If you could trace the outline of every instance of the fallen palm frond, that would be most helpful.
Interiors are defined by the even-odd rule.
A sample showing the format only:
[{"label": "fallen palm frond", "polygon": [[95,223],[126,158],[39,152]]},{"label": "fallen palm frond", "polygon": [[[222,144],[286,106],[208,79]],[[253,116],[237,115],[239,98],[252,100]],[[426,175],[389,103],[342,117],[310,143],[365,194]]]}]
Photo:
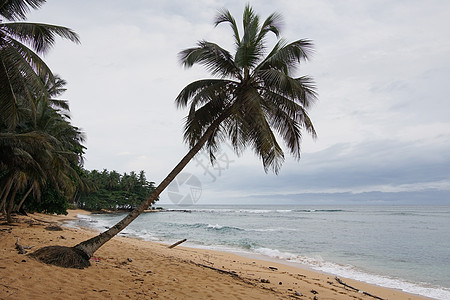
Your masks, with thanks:
[{"label": "fallen palm frond", "polygon": [[75,268],[82,269],[90,266],[89,257],[82,251],[78,249],[72,247],[58,246],[47,246],[49,247],[44,247],[34,252],[29,254],[29,256],[47,264],[54,265],[67,268]]}]

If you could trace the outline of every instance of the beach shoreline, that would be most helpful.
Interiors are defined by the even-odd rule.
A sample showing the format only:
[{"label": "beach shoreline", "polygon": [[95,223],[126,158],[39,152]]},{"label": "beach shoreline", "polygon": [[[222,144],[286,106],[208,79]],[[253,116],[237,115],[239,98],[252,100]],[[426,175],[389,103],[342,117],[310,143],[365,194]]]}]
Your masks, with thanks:
[{"label": "beach shoreline", "polygon": [[36,245],[32,250],[49,245],[57,245],[72,246],[98,233],[92,229],[63,227],[63,231],[49,231],[44,228],[50,224],[61,224],[66,221],[76,219],[79,214],[90,214],[81,210],[70,210],[67,216],[33,214],[28,217],[20,217],[17,226],[1,225],[0,230],[1,251],[0,270],[3,275],[0,284],[0,298],[17,299],[62,299],[93,299],[97,298],[126,299],[187,299],[191,298],[206,299],[302,299],[376,299],[366,294],[386,299],[428,299],[424,297],[345,278],[340,278],[344,283],[357,289],[353,290],[336,281],[333,275],[302,267],[237,255],[232,253],[179,246],[169,250],[166,244],[146,241],[129,237],[116,237],[101,248],[91,260],[92,266],[83,270],[63,268],[45,265],[17,252],[14,245],[18,237],[22,245]]}]

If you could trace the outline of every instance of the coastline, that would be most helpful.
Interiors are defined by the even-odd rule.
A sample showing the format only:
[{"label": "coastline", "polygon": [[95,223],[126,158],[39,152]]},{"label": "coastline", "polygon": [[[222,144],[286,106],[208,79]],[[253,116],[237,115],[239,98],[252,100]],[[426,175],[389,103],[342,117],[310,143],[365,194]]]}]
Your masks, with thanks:
[{"label": "coastline", "polygon": [[[294,266],[242,256],[231,253],[178,246],[170,250],[165,244],[124,237],[116,237],[98,250],[95,257],[91,260],[92,266],[84,270],[68,269],[45,265],[26,256],[18,254],[13,245],[19,236],[21,245],[34,245],[38,248],[49,245],[60,245],[71,246],[96,234],[93,230],[63,227],[63,231],[48,231],[44,229],[49,223],[59,223],[76,218],[77,214],[90,214],[81,210],[71,210],[67,216],[61,216],[34,214],[28,218],[20,216],[20,223],[16,226],[0,225],[0,242],[3,246],[1,250],[0,269],[3,275],[0,284],[0,298],[17,299],[48,299],[49,295],[54,299],[108,298],[119,299],[186,299],[194,297],[201,299],[312,299],[316,298],[321,299],[376,299],[345,287],[336,281],[334,276],[298,266]],[[422,297],[345,278],[341,278],[343,282],[359,290],[384,299],[428,299]]]}]

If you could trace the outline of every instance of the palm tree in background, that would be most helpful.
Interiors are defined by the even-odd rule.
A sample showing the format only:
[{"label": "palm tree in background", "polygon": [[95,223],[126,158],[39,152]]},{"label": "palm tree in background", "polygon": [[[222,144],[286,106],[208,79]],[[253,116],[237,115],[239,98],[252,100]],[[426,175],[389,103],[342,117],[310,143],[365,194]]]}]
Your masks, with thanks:
[{"label": "palm tree in background", "polygon": [[[215,78],[195,81],[184,88],[175,100],[179,108],[189,108],[184,130],[184,139],[191,149],[186,155],[146,200],[117,224],[99,235],[68,249],[84,257],[85,261],[77,265],[71,265],[71,258],[60,262],[62,247],[55,246],[43,248],[35,252],[34,256],[45,262],[62,266],[83,267],[89,265],[88,259],[93,255],[95,251],[121,231],[151,205],[158,196],[202,148],[208,150],[212,164],[222,141],[229,140],[237,154],[241,154],[245,149],[250,148],[261,158],[265,172],[271,170],[278,173],[284,160],[284,152],[277,140],[278,135],[284,142],[288,150],[295,158],[300,159],[302,129],[315,137],[316,133],[307,111],[316,98],[315,88],[310,77],[292,77],[300,62],[308,59],[313,44],[308,40],[299,40],[289,43],[279,37],[281,18],[279,14],[272,14],[262,22],[249,5],[244,8],[243,21],[243,32],[241,36],[235,20],[227,9],[220,11],[215,20],[215,27],[224,22],[232,27],[235,45],[234,55],[213,42],[201,41],[196,46],[180,52],[179,57],[182,64],[188,68],[196,64],[203,65]],[[269,33],[274,33],[279,40],[266,56],[266,38]]]},{"label": "palm tree in background", "polygon": [[[77,172],[77,167],[81,165],[85,147],[83,146],[84,136],[80,129],[72,125],[68,113],[69,107],[67,101],[53,98],[61,95],[65,90],[65,81],[55,75],[55,81],[51,82],[48,78],[42,80],[50,99],[38,95],[34,96],[35,117],[21,120],[17,125],[14,132],[0,131],[0,170],[4,171],[0,179],[0,209],[5,212],[8,222],[12,222],[11,213],[19,210],[29,195],[32,191],[35,198],[39,199],[42,188],[52,186],[56,191],[70,199],[77,188],[83,190],[85,186],[84,182]],[[27,189],[22,199],[16,204],[15,195],[23,191]],[[19,106],[19,110],[24,109]]]},{"label": "palm tree in background", "polygon": [[39,55],[45,55],[54,44],[56,35],[74,42],[79,43],[79,36],[70,29],[65,27],[46,24],[24,22],[26,13],[31,9],[37,9],[47,0],[0,0],[0,122],[0,126],[6,127],[8,131],[13,131],[19,122],[21,117],[20,108],[27,107],[33,117],[35,113],[35,96],[41,94],[50,99],[42,78],[47,78],[54,83],[55,79],[50,69]]},{"label": "palm tree in background", "polygon": [[7,216],[8,222],[12,221],[11,212],[16,204],[14,197],[24,189],[28,189],[18,206],[20,207],[31,192],[38,198],[41,187],[50,182],[59,190],[69,190],[73,188],[73,167],[80,163],[84,148],[81,144],[83,138],[80,130],[69,123],[67,114],[68,106],[67,102],[53,99],[64,91],[64,81],[53,74],[40,56],[46,54],[53,45],[57,36],[79,43],[78,35],[66,27],[44,24],[23,22],[29,10],[39,8],[47,0],[0,0],[0,161],[0,208]]}]

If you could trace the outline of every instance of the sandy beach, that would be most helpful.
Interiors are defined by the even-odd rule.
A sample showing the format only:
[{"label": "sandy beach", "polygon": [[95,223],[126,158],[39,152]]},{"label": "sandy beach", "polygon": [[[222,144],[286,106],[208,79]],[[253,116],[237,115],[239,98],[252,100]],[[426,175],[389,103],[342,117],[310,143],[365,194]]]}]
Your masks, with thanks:
[{"label": "sandy beach", "polygon": [[84,269],[67,269],[46,265],[18,252],[14,247],[18,237],[21,245],[34,247],[29,252],[44,246],[53,245],[72,246],[96,234],[91,230],[62,227],[63,231],[55,231],[44,229],[50,225],[61,225],[64,220],[75,218],[77,214],[87,214],[85,211],[71,210],[67,216],[32,214],[27,217],[17,217],[18,222],[12,226],[5,224],[0,225],[0,299],[377,299],[372,296],[384,299],[426,299],[422,297],[342,278],[343,282],[359,290],[353,290],[337,282],[334,276],[278,263],[247,258],[228,253],[190,248],[180,246],[170,249],[164,244],[123,237],[116,237],[100,248],[91,260],[91,267]]}]

